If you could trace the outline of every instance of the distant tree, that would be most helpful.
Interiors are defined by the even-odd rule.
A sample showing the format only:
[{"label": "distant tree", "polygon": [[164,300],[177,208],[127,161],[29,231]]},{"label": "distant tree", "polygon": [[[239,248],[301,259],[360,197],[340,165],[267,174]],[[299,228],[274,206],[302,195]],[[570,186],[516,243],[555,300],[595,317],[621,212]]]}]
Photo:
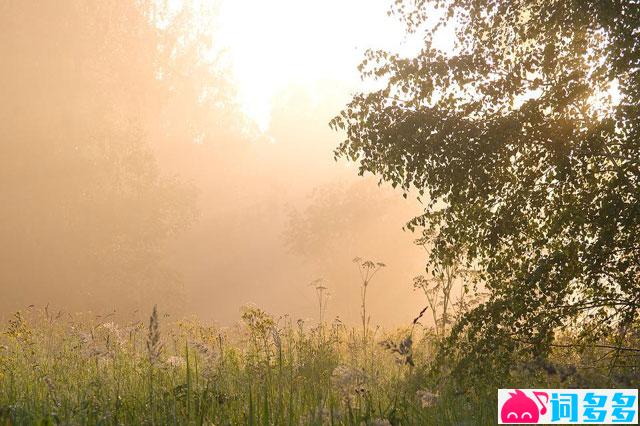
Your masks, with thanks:
[{"label": "distant tree", "polygon": [[[187,15],[195,11],[184,9],[170,20],[160,2],[71,0],[63,2],[46,0],[42,2],[7,2],[1,7],[0,72],[0,163],[0,281],[10,289],[0,304],[11,308],[29,303],[61,303],[73,309],[134,306],[147,299],[149,292],[178,305],[180,296],[176,275],[163,264],[162,247],[168,236],[190,222],[195,212],[192,188],[175,178],[164,176],[157,166],[151,144],[165,142],[167,137],[192,140],[200,127],[193,116],[204,116],[197,105],[212,105],[214,96],[201,85],[207,68],[212,76],[211,65],[199,63],[195,46],[203,45],[190,28]],[[174,124],[177,103],[180,110],[193,112],[183,129]]]},{"label": "distant tree", "polygon": [[[459,372],[481,367],[487,359],[507,361],[519,351],[541,357],[551,349],[558,329],[581,331],[577,344],[596,344],[597,339],[610,339],[614,352],[638,350],[624,346],[625,336],[637,319],[640,297],[640,5],[638,1],[508,0],[453,0],[449,1],[397,0],[391,10],[414,36],[424,36],[424,48],[413,58],[386,51],[369,51],[360,67],[363,78],[383,81],[383,89],[357,94],[330,125],[346,131],[346,140],[336,149],[336,156],[358,161],[361,173],[372,172],[407,191],[415,190],[427,199],[425,213],[408,224],[435,233],[431,262],[435,264],[453,250],[476,270],[490,294],[487,301],[469,312],[452,330],[451,342],[459,353]],[[436,49],[434,39],[448,30],[454,31],[457,39],[452,53]]]},{"label": "distant tree", "polygon": [[[393,202],[392,194],[380,191],[373,180],[363,180],[352,184],[329,184],[317,187],[309,195],[309,203],[300,208],[290,208],[289,219],[284,236],[289,247],[292,251],[309,258],[334,260],[333,256],[336,252],[347,257],[360,247],[356,244],[363,241],[368,245],[383,238],[395,239],[395,228],[387,235],[381,235],[385,220],[396,215],[402,217],[402,213],[396,213],[397,209]],[[372,228],[376,229],[375,233],[370,232]]]}]

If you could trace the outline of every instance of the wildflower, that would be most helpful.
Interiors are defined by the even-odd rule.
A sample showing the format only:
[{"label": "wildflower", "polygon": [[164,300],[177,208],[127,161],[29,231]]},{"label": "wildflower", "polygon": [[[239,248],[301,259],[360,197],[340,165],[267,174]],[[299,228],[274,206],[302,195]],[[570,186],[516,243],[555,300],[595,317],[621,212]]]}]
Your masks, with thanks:
[{"label": "wildflower", "polygon": [[107,330],[109,334],[115,337],[115,339],[120,346],[124,346],[125,341],[122,335],[122,331],[118,326],[118,325],[113,322],[107,322],[100,325],[100,328]]},{"label": "wildflower", "polygon": [[105,329],[115,334],[118,334],[120,331],[118,326],[113,322],[105,322],[100,325],[100,327]]},{"label": "wildflower", "polygon": [[165,362],[167,366],[169,366],[175,368],[181,367],[185,365],[185,362],[183,358],[178,356],[171,356],[167,358]]},{"label": "wildflower", "polygon": [[355,377],[353,369],[347,366],[341,365],[335,368],[332,373],[331,380],[333,385],[337,387],[342,388],[348,387],[352,385]]},{"label": "wildflower", "polygon": [[247,305],[242,308],[242,319],[251,332],[253,334],[262,338],[264,338],[271,330],[275,323],[273,319],[269,314],[257,307],[252,305]]},{"label": "wildflower", "polygon": [[435,405],[438,401],[439,395],[428,390],[421,389],[416,392],[416,395],[420,401],[423,408],[431,407]]},{"label": "wildflower", "polygon": [[190,342],[191,346],[195,348],[203,357],[203,358],[209,362],[214,362],[217,355],[215,351],[211,347],[200,341],[191,340]]},{"label": "wildflower", "polygon": [[350,399],[354,394],[365,395],[367,391],[363,383],[365,378],[362,372],[354,368],[342,365],[339,365],[333,371],[331,377],[331,381],[334,387],[339,389],[345,399]]}]

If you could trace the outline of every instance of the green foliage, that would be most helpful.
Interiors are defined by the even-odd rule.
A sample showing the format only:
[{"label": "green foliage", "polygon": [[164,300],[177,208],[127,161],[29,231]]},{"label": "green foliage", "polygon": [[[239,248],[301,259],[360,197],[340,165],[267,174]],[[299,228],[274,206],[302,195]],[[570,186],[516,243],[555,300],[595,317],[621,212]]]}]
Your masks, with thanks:
[{"label": "green foliage", "polygon": [[[287,318],[276,319],[256,307],[247,307],[243,313],[243,324],[239,328],[223,329],[190,321],[171,323],[160,320],[156,309],[151,317],[149,331],[143,321],[121,326],[103,319],[79,315],[54,317],[43,311],[31,310],[12,319],[0,333],[0,424],[146,424],[363,425],[416,424],[427,425],[489,423],[495,418],[493,392],[475,400],[449,392],[445,387],[430,388],[424,365],[432,358],[433,346],[416,332],[408,338],[405,331],[387,335],[381,345],[362,346],[362,336],[337,322],[308,330],[302,322],[293,323]],[[480,407],[485,417],[479,418],[473,407]]]},{"label": "green foliage", "polygon": [[[334,128],[346,130],[346,140],[336,149],[336,156],[358,161],[361,173],[372,172],[406,191],[416,190],[427,202],[426,214],[411,221],[409,228],[420,227],[435,235],[430,261],[435,266],[455,254],[480,273],[478,279],[489,291],[489,299],[466,315],[454,328],[445,356],[455,356],[460,377],[472,372],[504,382],[509,366],[522,355],[536,360],[547,357],[557,343],[559,330],[571,331],[572,340],[566,344],[581,351],[599,344],[613,348],[610,354],[603,354],[613,369],[623,369],[619,359],[639,354],[629,343],[637,342],[640,283],[640,161],[640,71],[640,8],[636,1],[553,1],[397,0],[391,10],[414,35],[424,37],[424,48],[414,58],[383,51],[369,51],[360,68],[364,78],[384,82],[382,90],[358,94],[331,123]],[[453,52],[438,51],[433,42],[439,31],[455,31],[456,43]],[[435,16],[436,26],[428,24]]]}]

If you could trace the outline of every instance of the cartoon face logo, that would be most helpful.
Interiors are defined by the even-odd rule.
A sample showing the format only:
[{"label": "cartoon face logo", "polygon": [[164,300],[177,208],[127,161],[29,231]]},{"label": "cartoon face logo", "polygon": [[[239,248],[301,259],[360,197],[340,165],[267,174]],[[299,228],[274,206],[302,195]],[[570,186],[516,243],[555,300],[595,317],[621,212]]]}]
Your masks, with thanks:
[{"label": "cartoon face logo", "polygon": [[[538,422],[540,414],[546,414],[546,408],[545,404],[548,400],[548,395],[543,392],[534,392],[534,395],[540,404],[542,409],[539,410],[538,406],[534,400],[525,395],[521,390],[517,390],[514,392],[509,392],[510,397],[503,405],[501,411],[501,421],[504,423],[521,423],[529,424]],[[546,399],[544,404],[540,399],[543,395]]]}]

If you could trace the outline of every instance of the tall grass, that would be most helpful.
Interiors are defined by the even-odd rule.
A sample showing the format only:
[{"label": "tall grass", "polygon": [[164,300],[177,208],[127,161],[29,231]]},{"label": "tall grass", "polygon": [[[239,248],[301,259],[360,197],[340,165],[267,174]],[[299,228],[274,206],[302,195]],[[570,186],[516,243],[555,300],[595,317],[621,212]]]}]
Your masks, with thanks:
[{"label": "tall grass", "polygon": [[492,403],[479,410],[469,399],[438,394],[430,385],[425,370],[432,358],[433,344],[429,338],[415,336],[409,340],[406,331],[377,338],[372,335],[365,341],[360,330],[348,328],[339,322],[311,327],[286,317],[276,320],[256,307],[244,309],[241,326],[225,330],[193,321],[165,322],[155,308],[148,323],[115,324],[108,319],[65,315],[54,316],[38,309],[16,314],[2,329],[0,352],[0,424],[107,424],[282,425],[493,424],[496,416]]}]

